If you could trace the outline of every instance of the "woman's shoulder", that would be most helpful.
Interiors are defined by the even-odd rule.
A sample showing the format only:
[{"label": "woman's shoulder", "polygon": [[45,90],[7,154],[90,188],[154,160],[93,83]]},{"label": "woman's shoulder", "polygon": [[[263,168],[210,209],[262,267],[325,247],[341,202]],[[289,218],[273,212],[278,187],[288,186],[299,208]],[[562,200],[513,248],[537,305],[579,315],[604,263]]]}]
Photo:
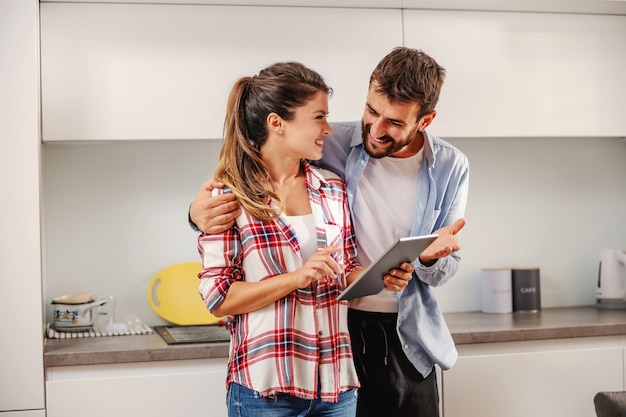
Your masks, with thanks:
[{"label": "woman's shoulder", "polygon": [[315,177],[326,182],[329,182],[338,180],[343,182],[342,177],[333,171],[328,169],[315,166],[308,162],[304,161],[305,166],[305,170]]},{"label": "woman's shoulder", "polygon": [[338,180],[342,182],[343,182],[343,178],[333,171],[323,168],[313,168],[316,169],[323,178],[327,180]]}]

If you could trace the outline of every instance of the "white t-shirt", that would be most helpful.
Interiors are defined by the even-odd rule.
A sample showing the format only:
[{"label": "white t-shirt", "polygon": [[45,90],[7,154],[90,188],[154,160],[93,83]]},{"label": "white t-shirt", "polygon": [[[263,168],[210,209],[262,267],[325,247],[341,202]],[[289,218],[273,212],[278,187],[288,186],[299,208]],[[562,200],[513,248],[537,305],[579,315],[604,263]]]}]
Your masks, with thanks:
[{"label": "white t-shirt", "polygon": [[[398,238],[409,236],[411,228],[417,195],[418,179],[423,153],[423,148],[416,155],[406,158],[385,157],[380,159],[370,158],[357,187],[353,203],[354,225],[358,249],[357,259],[363,267],[367,267],[380,256]],[[360,310],[376,312],[397,312],[398,297],[400,293],[383,289],[379,294],[350,300],[350,307]]]}]

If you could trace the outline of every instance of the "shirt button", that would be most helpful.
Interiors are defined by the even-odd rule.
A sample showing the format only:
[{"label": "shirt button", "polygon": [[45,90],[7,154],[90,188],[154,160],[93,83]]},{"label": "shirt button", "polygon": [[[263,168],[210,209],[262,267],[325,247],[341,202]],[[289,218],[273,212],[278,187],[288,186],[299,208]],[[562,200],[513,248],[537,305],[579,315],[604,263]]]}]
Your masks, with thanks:
[{"label": "shirt button", "polygon": [[318,331],[318,335],[321,336],[323,335],[323,333],[320,329],[320,331]]},{"label": "shirt button", "polygon": [[409,348],[408,344],[405,344],[404,347],[405,350],[408,350]]}]

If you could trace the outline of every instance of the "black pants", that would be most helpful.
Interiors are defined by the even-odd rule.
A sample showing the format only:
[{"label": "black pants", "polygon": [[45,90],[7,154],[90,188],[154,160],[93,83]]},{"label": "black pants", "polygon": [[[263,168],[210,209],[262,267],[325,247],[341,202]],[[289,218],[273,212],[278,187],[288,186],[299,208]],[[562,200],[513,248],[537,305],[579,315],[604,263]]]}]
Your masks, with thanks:
[{"label": "black pants", "polygon": [[355,366],[361,383],[357,406],[357,417],[439,417],[439,397],[437,387],[435,369],[424,379],[407,358],[403,351],[396,330],[397,313],[373,313],[350,309],[348,316]]}]

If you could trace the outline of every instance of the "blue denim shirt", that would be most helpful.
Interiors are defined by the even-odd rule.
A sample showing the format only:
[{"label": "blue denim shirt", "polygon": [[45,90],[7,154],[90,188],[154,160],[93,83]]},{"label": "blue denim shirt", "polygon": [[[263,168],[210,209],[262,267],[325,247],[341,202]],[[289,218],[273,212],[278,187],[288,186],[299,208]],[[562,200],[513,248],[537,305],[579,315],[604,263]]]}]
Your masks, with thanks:
[{"label": "blue denim shirt", "polygon": [[[423,376],[427,376],[436,364],[443,369],[449,369],[456,361],[458,355],[452,338],[430,287],[436,287],[448,281],[457,270],[460,257],[455,253],[438,261],[428,268],[416,260],[414,277],[399,298],[397,331],[408,358]],[[411,236],[429,234],[442,227],[452,224],[464,215],[469,187],[469,164],[465,155],[459,150],[437,137],[427,133],[424,148],[424,159],[419,176],[418,196],[411,226]],[[362,145],[361,122],[332,123],[333,132],[324,143],[324,154],[319,164],[343,176],[347,184],[349,204],[352,208],[355,191],[369,158]]]}]

